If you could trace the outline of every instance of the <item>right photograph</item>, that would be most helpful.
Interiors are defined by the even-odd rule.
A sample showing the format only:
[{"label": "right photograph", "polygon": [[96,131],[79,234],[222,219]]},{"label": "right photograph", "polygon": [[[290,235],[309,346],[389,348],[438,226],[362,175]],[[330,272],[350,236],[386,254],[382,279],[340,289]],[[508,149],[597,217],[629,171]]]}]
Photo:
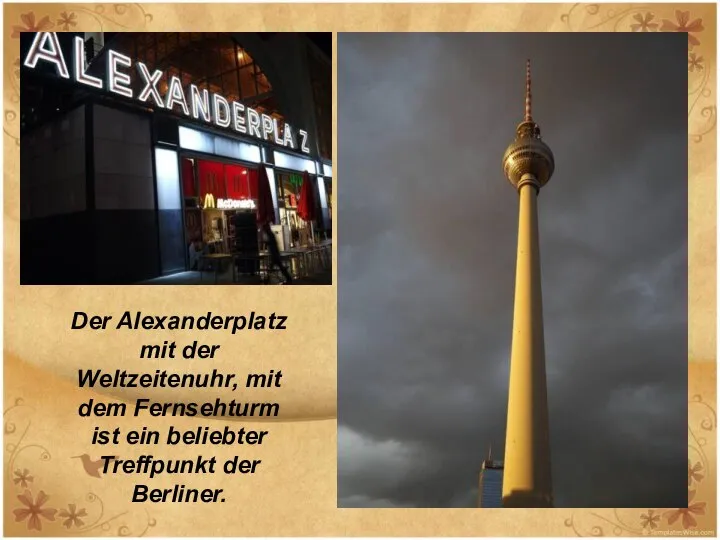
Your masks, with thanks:
[{"label": "right photograph", "polygon": [[630,33],[340,33],[337,38],[338,168],[343,183],[339,193],[338,310],[338,508],[496,508],[509,507],[644,508],[650,521],[662,509],[687,507],[691,481],[706,472],[688,459],[688,99],[688,82],[705,77],[701,60],[688,51],[688,34],[677,32]]}]

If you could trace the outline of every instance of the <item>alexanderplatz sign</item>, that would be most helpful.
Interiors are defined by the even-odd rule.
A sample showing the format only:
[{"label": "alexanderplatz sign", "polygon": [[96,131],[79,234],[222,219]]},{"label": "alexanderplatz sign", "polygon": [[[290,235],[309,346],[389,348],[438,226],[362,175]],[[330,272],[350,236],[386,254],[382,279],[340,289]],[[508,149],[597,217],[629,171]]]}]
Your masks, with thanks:
[{"label": "alexanderplatz sign", "polygon": [[[292,127],[285,122],[282,135],[279,129],[278,120],[236,101],[230,102],[223,96],[191,84],[186,95],[178,76],[171,76],[165,95],[161,95],[157,87],[163,74],[160,70],[150,71],[144,63],[138,61],[134,64],[144,85],[141,92],[135,95],[131,86],[131,77],[124,71],[134,66],[131,58],[113,50],[107,50],[107,68],[104,80],[87,73],[83,37],[75,36],[72,63],[74,82],[97,89],[111,92],[158,108],[181,113],[196,120],[200,120],[224,129],[231,129],[242,135],[247,135],[294,150],[309,154],[308,132],[298,129],[296,136]],[[33,69],[41,62],[52,64],[61,78],[71,80],[67,62],[63,55],[56,32],[38,32],[24,61],[25,67]]]}]

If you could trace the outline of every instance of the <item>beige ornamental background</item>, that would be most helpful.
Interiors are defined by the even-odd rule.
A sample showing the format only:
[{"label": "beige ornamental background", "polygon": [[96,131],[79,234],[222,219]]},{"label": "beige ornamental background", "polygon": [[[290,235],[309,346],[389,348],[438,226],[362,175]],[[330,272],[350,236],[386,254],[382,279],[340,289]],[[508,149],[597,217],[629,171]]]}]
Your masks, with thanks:
[{"label": "beige ornamental background", "polygon": [[[716,528],[716,186],[716,9],[714,4],[395,4],[268,4],[4,4],[4,304],[4,534],[15,536],[433,536],[533,535],[630,536],[681,534],[709,536]],[[19,287],[19,32],[40,31],[463,31],[686,32],[688,36],[689,282],[688,507],[676,509],[386,509],[337,509],[336,423],[337,327],[337,243],[333,250],[333,287],[245,287],[240,295],[227,287]],[[121,368],[153,371],[158,365],[137,359],[140,344],[167,339],[184,344],[197,340],[221,345],[221,354],[209,367],[242,373],[283,370],[283,389],[256,389],[242,399],[280,402],[281,416],[273,423],[245,423],[168,417],[151,420],[150,428],[194,429],[201,427],[269,430],[263,446],[174,447],[171,455],[161,446],[153,450],[164,457],[193,458],[199,454],[263,460],[257,474],[182,476],[187,485],[224,490],[225,504],[134,504],[129,501],[136,479],[132,475],[96,476],[92,464],[105,451],[91,442],[92,427],[138,429],[146,418],[87,419],[76,415],[78,404],[91,398],[123,402],[139,395],[121,390],[103,394],[77,388],[77,368]],[[262,333],[70,331],[70,323],[75,310],[118,317],[126,310],[160,314],[246,314],[250,311],[287,314],[289,329],[270,338]],[[162,367],[179,372],[203,369],[199,361],[165,361]],[[121,445],[112,451],[125,459],[148,452],[140,446]],[[217,395],[200,391],[181,396],[199,402]],[[169,487],[176,481],[166,475],[153,480],[154,487]],[[146,393],[153,400],[168,401],[170,394],[161,390]],[[83,467],[82,455],[87,453],[90,467]]]}]

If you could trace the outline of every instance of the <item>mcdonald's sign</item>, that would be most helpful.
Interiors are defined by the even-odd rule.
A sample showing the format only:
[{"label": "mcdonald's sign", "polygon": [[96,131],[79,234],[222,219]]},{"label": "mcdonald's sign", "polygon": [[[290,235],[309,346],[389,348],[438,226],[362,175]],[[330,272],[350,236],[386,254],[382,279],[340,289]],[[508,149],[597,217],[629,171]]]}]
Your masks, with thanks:
[{"label": "mcdonald's sign", "polygon": [[223,199],[221,198],[217,200],[217,206],[213,193],[206,193],[203,204],[203,209],[213,209],[213,208],[230,210],[241,209],[256,209],[255,201],[252,199]]},{"label": "mcdonald's sign", "polygon": [[213,194],[211,193],[207,193],[204,200],[203,209],[210,209],[215,208],[215,199]]}]

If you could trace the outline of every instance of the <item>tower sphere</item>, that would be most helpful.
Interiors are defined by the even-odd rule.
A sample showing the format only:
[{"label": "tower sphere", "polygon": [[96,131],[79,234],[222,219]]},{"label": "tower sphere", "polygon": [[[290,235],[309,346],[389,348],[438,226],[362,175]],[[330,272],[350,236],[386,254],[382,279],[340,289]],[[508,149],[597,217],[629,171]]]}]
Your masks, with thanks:
[{"label": "tower sphere", "polygon": [[532,122],[521,124],[518,128],[518,137],[508,146],[503,158],[503,167],[505,175],[514,187],[518,188],[523,176],[527,174],[533,175],[537,181],[538,187],[542,187],[548,182],[554,171],[554,157],[549,147],[540,139],[538,126]]},{"label": "tower sphere", "polygon": [[506,177],[516,189],[527,183],[534,184],[538,190],[548,182],[554,171],[554,157],[550,149],[541,139],[539,127],[532,117],[532,105],[531,82],[530,61],[528,60],[526,66],[526,81],[525,112],[524,121],[518,125],[516,132],[516,139],[508,147],[503,158],[503,167]]}]

